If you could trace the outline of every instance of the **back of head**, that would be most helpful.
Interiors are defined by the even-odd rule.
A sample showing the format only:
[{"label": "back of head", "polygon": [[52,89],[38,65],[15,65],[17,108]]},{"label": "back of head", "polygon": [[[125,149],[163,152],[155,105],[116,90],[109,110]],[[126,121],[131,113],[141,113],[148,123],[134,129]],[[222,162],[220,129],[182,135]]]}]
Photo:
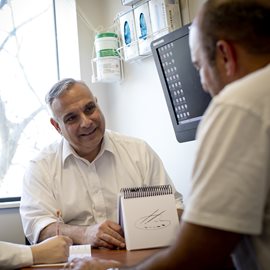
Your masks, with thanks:
[{"label": "back of head", "polygon": [[270,0],[207,0],[201,10],[194,23],[196,23],[201,34],[201,39],[203,48],[210,62],[214,62],[215,58],[216,46],[217,41],[221,39],[237,43],[243,47],[249,54],[270,55]]}]

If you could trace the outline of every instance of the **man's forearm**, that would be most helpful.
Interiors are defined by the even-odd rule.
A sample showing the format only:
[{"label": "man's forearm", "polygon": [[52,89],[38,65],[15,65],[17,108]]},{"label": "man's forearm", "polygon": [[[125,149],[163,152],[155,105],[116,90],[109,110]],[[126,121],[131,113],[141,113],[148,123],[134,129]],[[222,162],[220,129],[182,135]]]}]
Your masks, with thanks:
[{"label": "man's forearm", "polygon": [[[87,227],[87,226],[70,225],[61,223],[60,226],[59,231],[60,235],[64,235],[70,237],[73,241],[74,244],[88,244],[85,238],[85,231]],[[39,236],[38,242],[40,242],[57,234],[57,224],[56,222],[50,224],[44,228],[41,232]]]},{"label": "man's forearm", "polygon": [[194,270],[201,269],[199,270],[222,269],[232,251],[235,247],[242,239],[242,235],[235,233],[197,225],[182,221],[180,225],[180,230],[175,240],[170,247],[150,257],[134,267],[120,268],[122,270],[132,269],[141,270],[156,270],[167,269],[174,270],[183,269]]}]

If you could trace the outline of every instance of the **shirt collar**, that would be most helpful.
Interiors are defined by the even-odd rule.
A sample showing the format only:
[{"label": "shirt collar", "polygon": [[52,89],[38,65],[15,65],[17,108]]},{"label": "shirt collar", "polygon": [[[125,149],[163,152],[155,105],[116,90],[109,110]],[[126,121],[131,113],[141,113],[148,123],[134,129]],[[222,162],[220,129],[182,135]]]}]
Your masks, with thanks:
[{"label": "shirt collar", "polygon": [[[65,138],[63,138],[63,146],[62,159],[63,165],[69,156],[74,156],[75,158],[82,159],[75,151],[73,148]],[[103,155],[106,151],[113,153],[113,146],[110,139],[107,131],[105,131],[101,147],[100,151],[97,156],[93,162]]]}]

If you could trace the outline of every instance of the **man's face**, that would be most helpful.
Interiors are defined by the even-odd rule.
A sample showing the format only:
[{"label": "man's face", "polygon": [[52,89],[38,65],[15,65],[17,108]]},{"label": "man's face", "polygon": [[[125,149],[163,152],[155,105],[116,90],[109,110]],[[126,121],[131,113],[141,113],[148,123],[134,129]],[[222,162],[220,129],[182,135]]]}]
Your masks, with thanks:
[{"label": "man's face", "polygon": [[201,42],[197,26],[193,25],[190,32],[189,41],[190,48],[192,61],[195,67],[199,72],[202,86],[205,91],[210,93],[211,97],[217,95],[223,88],[225,86],[222,79],[222,73],[220,68],[220,64],[218,60],[214,64],[209,62],[206,55],[203,51]]},{"label": "man's face", "polygon": [[95,99],[87,87],[81,84],[77,83],[53,101],[52,106],[52,110],[55,118],[50,121],[61,135],[62,134],[75,150],[79,156],[83,157],[91,161],[95,158],[99,151],[105,130],[105,120],[103,115],[97,104]]}]

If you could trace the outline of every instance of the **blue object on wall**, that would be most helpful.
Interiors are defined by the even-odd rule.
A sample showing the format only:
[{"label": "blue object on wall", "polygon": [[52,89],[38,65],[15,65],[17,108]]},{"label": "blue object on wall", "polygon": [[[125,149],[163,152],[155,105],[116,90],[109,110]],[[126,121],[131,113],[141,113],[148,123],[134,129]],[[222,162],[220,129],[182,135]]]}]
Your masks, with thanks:
[{"label": "blue object on wall", "polygon": [[131,33],[129,25],[127,21],[125,21],[124,26],[124,36],[125,44],[128,45],[131,43]]},{"label": "blue object on wall", "polygon": [[145,40],[147,37],[147,27],[145,17],[143,13],[141,13],[140,16],[140,26],[141,36],[138,38],[143,39]]}]

